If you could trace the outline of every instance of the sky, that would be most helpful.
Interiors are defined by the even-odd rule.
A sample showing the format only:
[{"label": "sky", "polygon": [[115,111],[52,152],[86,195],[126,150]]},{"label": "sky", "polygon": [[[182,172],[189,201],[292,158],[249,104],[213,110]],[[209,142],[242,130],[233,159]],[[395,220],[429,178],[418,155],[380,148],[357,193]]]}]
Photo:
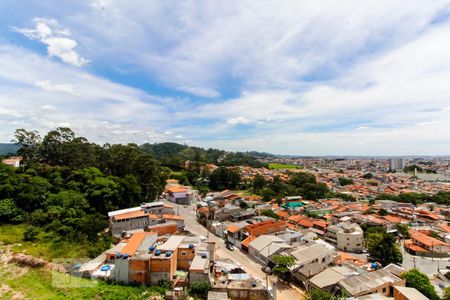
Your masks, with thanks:
[{"label": "sky", "polygon": [[40,0],[1,0],[0,5],[0,142],[11,142],[15,128],[36,129],[42,134],[58,127],[70,127],[79,135],[99,143],[140,143],[171,142],[236,151],[263,151],[280,154],[307,155],[450,155],[450,1],[433,0],[339,1],[264,1],[212,1],[70,0],[62,1]]}]

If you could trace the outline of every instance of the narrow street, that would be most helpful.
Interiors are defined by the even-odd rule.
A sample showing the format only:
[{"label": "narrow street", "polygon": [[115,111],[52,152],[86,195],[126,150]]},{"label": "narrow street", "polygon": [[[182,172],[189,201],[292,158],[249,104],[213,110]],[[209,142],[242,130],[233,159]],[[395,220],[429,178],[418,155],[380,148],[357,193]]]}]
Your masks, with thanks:
[{"label": "narrow street", "polygon": [[[216,242],[216,253],[219,258],[227,258],[241,265],[245,271],[256,279],[260,280],[265,285],[266,283],[266,274],[261,270],[262,266],[253,260],[237,248],[233,251],[226,249],[224,241],[220,238],[211,233],[208,234],[207,230],[201,225],[197,223],[195,211],[195,205],[184,207],[183,205],[179,205],[166,201],[166,203],[174,206],[175,212],[184,218],[186,226],[190,232],[196,235],[208,237],[210,241]],[[277,281],[277,278],[270,276],[269,281],[269,287],[276,286],[276,299],[287,299],[291,300],[298,299],[304,299],[304,294],[301,290]]]}]

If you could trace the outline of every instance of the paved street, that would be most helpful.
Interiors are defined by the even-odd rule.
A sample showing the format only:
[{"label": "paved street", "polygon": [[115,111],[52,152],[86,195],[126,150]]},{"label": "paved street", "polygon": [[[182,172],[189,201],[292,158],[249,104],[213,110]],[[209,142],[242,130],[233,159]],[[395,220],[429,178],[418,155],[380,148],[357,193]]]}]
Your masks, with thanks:
[{"label": "paved street", "polygon": [[[259,280],[265,285],[266,279],[266,275],[261,269],[262,266],[258,263],[252,260],[245,254],[238,249],[231,251],[226,249],[224,241],[211,233],[209,235],[209,240],[216,243],[216,252],[218,257],[231,259],[233,261],[240,264],[244,269],[244,270],[255,278]],[[207,230],[196,221],[195,207],[194,205],[186,207],[172,203],[167,201],[168,204],[175,206],[176,213],[183,217],[186,225],[190,232],[196,235],[207,237]],[[269,286],[271,287],[275,284],[277,293],[277,299],[287,299],[291,300],[296,299],[304,299],[304,294],[299,289],[291,287],[281,282],[277,282],[276,278],[271,276],[269,280]]]},{"label": "paved street", "polygon": [[405,251],[403,246],[400,246],[401,251],[403,256],[403,260],[402,265],[404,268],[408,270],[415,267],[430,276],[437,273],[438,268],[445,269],[448,264],[448,258],[434,258],[415,256],[409,254]]}]

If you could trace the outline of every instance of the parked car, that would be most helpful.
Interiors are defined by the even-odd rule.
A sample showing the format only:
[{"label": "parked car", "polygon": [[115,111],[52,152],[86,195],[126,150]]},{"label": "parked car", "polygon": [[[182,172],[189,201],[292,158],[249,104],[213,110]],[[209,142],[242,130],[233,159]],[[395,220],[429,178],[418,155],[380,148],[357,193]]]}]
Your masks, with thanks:
[{"label": "parked car", "polygon": [[227,242],[226,247],[227,249],[231,251],[234,251],[234,246],[232,244],[228,243]]}]

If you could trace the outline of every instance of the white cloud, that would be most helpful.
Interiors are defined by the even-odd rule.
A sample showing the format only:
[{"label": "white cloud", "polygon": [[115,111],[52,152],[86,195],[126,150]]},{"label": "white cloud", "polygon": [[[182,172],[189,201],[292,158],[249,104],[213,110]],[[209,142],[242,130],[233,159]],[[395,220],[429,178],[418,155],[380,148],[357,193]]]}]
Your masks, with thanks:
[{"label": "white cloud", "polygon": [[71,94],[76,95],[75,91],[73,86],[69,84],[54,84],[49,80],[45,80],[47,81],[37,81],[35,84],[35,86],[39,87],[47,91],[56,92],[62,92]]},{"label": "white cloud", "polygon": [[199,96],[209,98],[214,98],[219,96],[219,93],[215,90],[207,88],[197,87],[193,87],[184,86],[180,87],[177,87],[178,90],[187,92],[188,93]]},{"label": "white cloud", "polygon": [[240,116],[241,117],[231,118],[227,120],[227,124],[231,125],[248,124],[252,122],[251,120]]},{"label": "white cloud", "polygon": [[61,29],[59,27],[58,21],[53,19],[34,18],[35,28],[22,28],[12,27],[13,30],[23,34],[27,37],[39,41],[47,46],[47,52],[50,57],[54,56],[59,58],[64,62],[75,66],[80,67],[88,63],[89,61],[78,54],[75,50],[77,42],[69,37],[71,33],[67,30]]}]

